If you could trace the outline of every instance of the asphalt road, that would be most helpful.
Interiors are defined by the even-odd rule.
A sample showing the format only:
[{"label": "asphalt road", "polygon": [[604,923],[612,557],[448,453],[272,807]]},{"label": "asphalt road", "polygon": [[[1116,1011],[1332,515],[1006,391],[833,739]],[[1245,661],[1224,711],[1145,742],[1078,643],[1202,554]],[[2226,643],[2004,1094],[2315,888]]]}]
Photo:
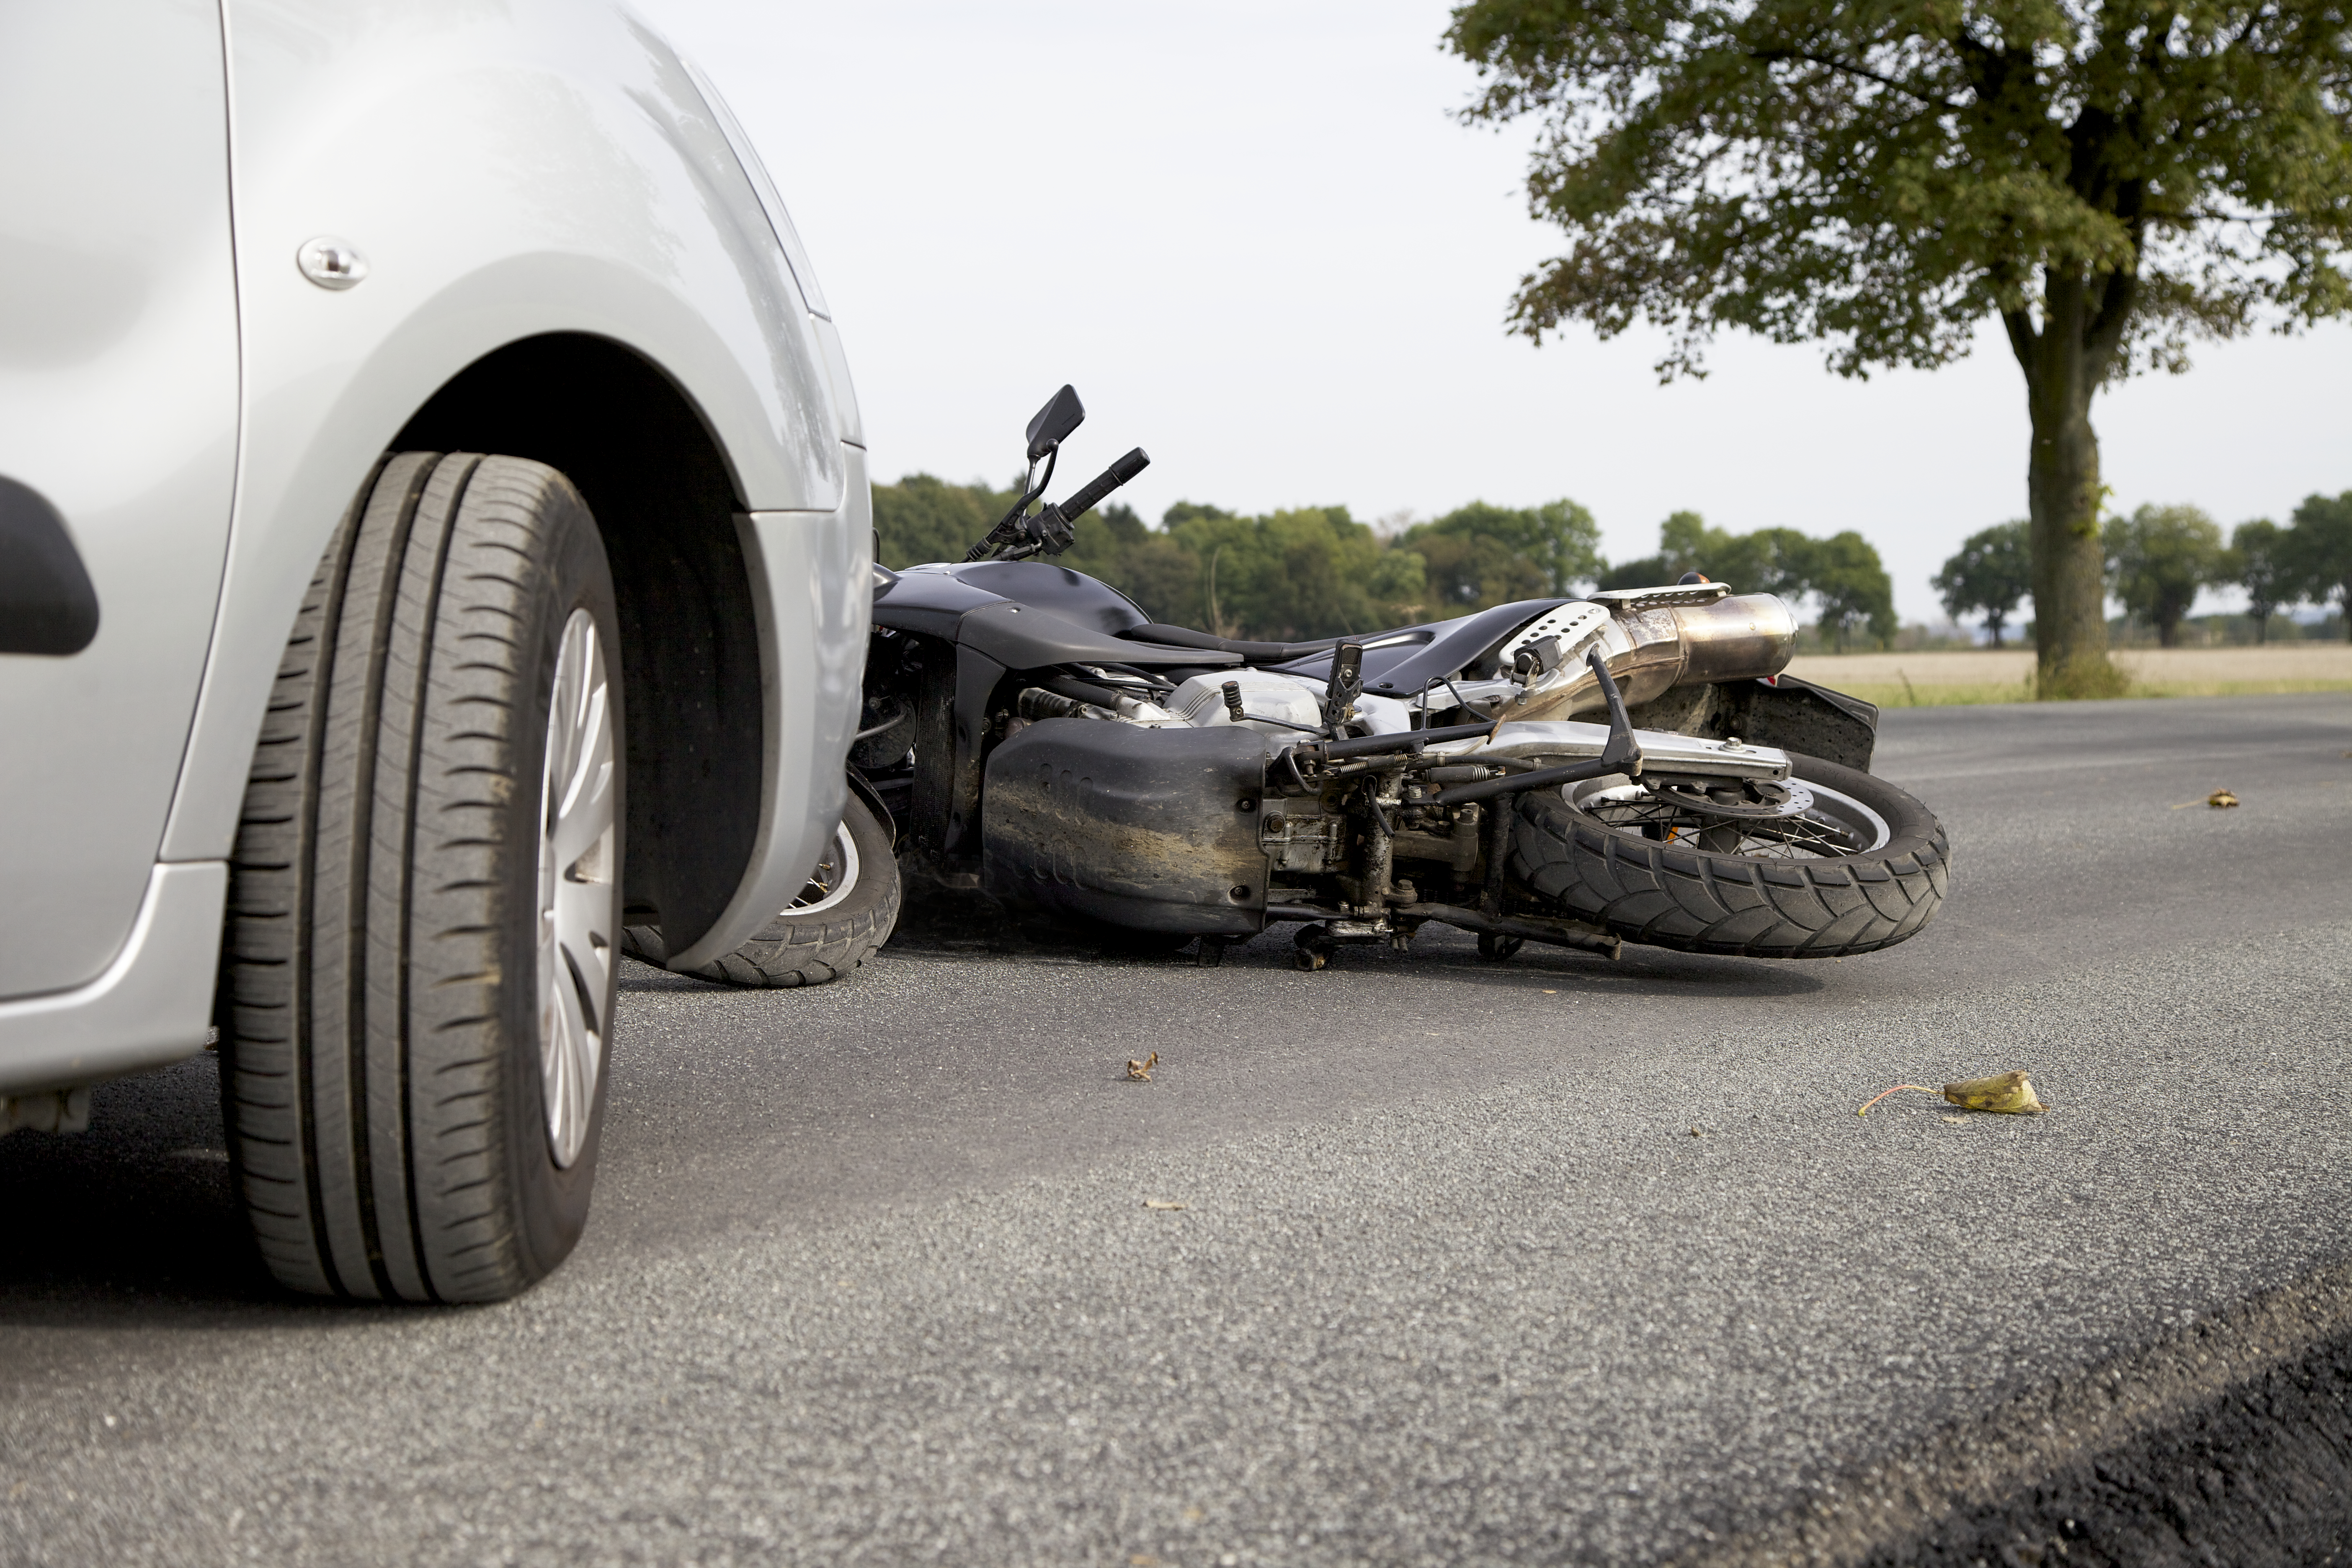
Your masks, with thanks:
[{"label": "asphalt road", "polygon": [[[2200,1506],[2152,1469],[2142,1519],[2124,1458],[2097,1472],[2110,1513],[2043,1521],[2097,1456],[2170,1453],[2228,1416],[2235,1452],[2321,1453],[2275,1423],[2345,1407],[2341,1334],[2352,1321],[2352,699],[2342,695],[1889,712],[1877,765],[1943,816],[1955,851],[1953,895],[1937,924],[1903,948],[1851,961],[1778,965],[1628,950],[1621,962],[1533,951],[1495,966],[1450,936],[1406,958],[1356,949],[1307,975],[1269,935],[1211,970],[932,930],[830,989],[742,994],[629,970],[595,1220],[572,1261],[525,1300],[467,1311],[338,1308],[275,1297],[257,1275],[230,1204],[209,1061],[101,1090],[90,1133],[0,1141],[0,1563],[1092,1563],[1116,1565],[2045,1560],[2037,1531],[2076,1541],[2070,1563],[2196,1560],[2198,1531],[2232,1531],[2227,1475]],[[2051,1114],[1963,1118],[1917,1094],[1853,1115],[1881,1088],[2029,1068]],[[2300,1561],[2315,1523],[2271,1510],[2268,1544],[2210,1561]],[[1127,1081],[1124,1061],[1157,1049],[1155,1081]]]}]

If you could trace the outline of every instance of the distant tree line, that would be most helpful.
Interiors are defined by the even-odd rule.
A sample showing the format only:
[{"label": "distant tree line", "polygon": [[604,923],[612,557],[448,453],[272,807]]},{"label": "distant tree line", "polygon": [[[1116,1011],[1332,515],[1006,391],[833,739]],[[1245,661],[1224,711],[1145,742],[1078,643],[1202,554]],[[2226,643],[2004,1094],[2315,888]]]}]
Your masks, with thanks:
[{"label": "distant tree line", "polygon": [[[2127,516],[2111,516],[2102,528],[2108,589],[2132,618],[2156,630],[2161,647],[2178,647],[2179,629],[2201,587],[2237,584],[2245,590],[2257,640],[2266,640],[2271,616],[2300,603],[2342,605],[2352,636],[2352,489],[2336,497],[2310,495],[2295,510],[2287,528],[2263,518],[2242,522],[2224,539],[2220,526],[2194,505],[2142,505]],[[2028,523],[2021,519],[1971,535],[1931,580],[1953,619],[1981,618],[1998,647],[2004,629],[2031,591]]]},{"label": "distant tree line", "polygon": [[[1521,510],[1479,501],[1384,534],[1335,504],[1245,515],[1188,500],[1169,507],[1155,529],[1124,505],[1110,504],[1078,520],[1076,543],[1058,562],[1122,590],[1153,620],[1255,638],[1290,640],[1360,632],[1461,615],[1516,600],[1570,595],[1590,587],[1650,586],[1697,571],[1740,592],[1769,592],[1817,607],[1822,637],[1843,648],[1857,638],[1884,645],[1897,630],[1890,580],[1874,548],[1851,530],[1822,540],[1779,527],[1738,535],[1708,527],[1696,512],[1676,512],[1662,523],[1658,553],[1612,566],[1600,553],[1598,524],[1587,508],[1565,499]],[[1011,506],[1016,492],[917,474],[872,489],[880,560],[890,567],[958,559]]]}]

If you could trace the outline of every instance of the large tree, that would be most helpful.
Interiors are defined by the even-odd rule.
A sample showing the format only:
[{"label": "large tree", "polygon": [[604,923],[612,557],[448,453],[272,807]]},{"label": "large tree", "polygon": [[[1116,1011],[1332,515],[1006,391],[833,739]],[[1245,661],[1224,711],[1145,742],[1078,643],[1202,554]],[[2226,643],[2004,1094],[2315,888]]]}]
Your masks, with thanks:
[{"label": "large tree", "polygon": [[1696,374],[1709,333],[1737,326],[1780,342],[1826,340],[1838,372],[1942,364],[1967,353],[1983,320],[1999,320],[2026,381],[2032,435],[2028,470],[2040,692],[2055,696],[2113,689],[2105,651],[2100,516],[2104,489],[2090,409],[2096,390],[2139,368],[2184,369],[2187,340],[2313,321],[2352,305],[2352,32],[2342,0],[2099,4],[2087,0],[1882,0],[1829,6],[1811,0],[1475,0],[1455,9],[1447,39],[1488,81],[1467,119],[1541,122],[1528,183],[1533,211],[1568,231],[1570,249],[1523,280],[1512,324],[1537,340],[1575,319],[1612,336],[1643,317],[1676,333],[1660,374]]}]

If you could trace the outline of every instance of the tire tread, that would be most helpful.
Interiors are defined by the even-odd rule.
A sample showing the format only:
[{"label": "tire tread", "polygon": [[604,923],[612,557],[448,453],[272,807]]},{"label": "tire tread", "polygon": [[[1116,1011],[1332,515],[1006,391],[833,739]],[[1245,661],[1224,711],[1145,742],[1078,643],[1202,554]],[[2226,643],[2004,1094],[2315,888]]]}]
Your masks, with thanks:
[{"label": "tire tread", "polygon": [[1890,840],[1877,851],[1846,859],[1761,861],[1660,844],[1603,828],[1550,791],[1518,797],[1509,869],[1521,884],[1571,916],[1601,924],[1624,940],[1682,951],[1733,956],[1787,958],[1843,957],[1879,950],[1909,939],[1931,921],[1948,889],[1949,847],[1946,831],[1924,807],[1881,780],[1819,760],[1798,757],[1797,774],[1868,800],[1889,821]]},{"label": "tire tread", "polygon": [[404,453],[387,458],[338,531],[306,592],[263,716],[234,849],[223,979],[223,1098],[235,1178],[262,1259],[281,1284],[311,1294],[404,1300],[491,1300],[516,1293],[562,1258],[532,1256],[516,1224],[515,1163],[498,1135],[514,1117],[540,1110],[505,1102],[503,1032],[512,1030],[516,1002],[499,959],[509,887],[499,858],[519,852],[481,819],[526,784],[512,721],[527,706],[528,647],[514,636],[547,587],[556,530],[594,530],[569,481],[539,463],[467,454]]}]

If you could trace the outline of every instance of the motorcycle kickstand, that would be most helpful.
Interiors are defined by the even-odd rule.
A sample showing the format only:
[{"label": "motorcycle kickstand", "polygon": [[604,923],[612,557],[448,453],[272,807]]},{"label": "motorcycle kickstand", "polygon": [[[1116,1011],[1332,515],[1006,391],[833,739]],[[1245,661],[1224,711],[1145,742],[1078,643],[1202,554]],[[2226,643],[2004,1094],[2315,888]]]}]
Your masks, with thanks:
[{"label": "motorcycle kickstand", "polygon": [[1199,937],[1194,962],[1198,967],[1218,967],[1222,965],[1231,939],[1225,935],[1208,934]]}]

